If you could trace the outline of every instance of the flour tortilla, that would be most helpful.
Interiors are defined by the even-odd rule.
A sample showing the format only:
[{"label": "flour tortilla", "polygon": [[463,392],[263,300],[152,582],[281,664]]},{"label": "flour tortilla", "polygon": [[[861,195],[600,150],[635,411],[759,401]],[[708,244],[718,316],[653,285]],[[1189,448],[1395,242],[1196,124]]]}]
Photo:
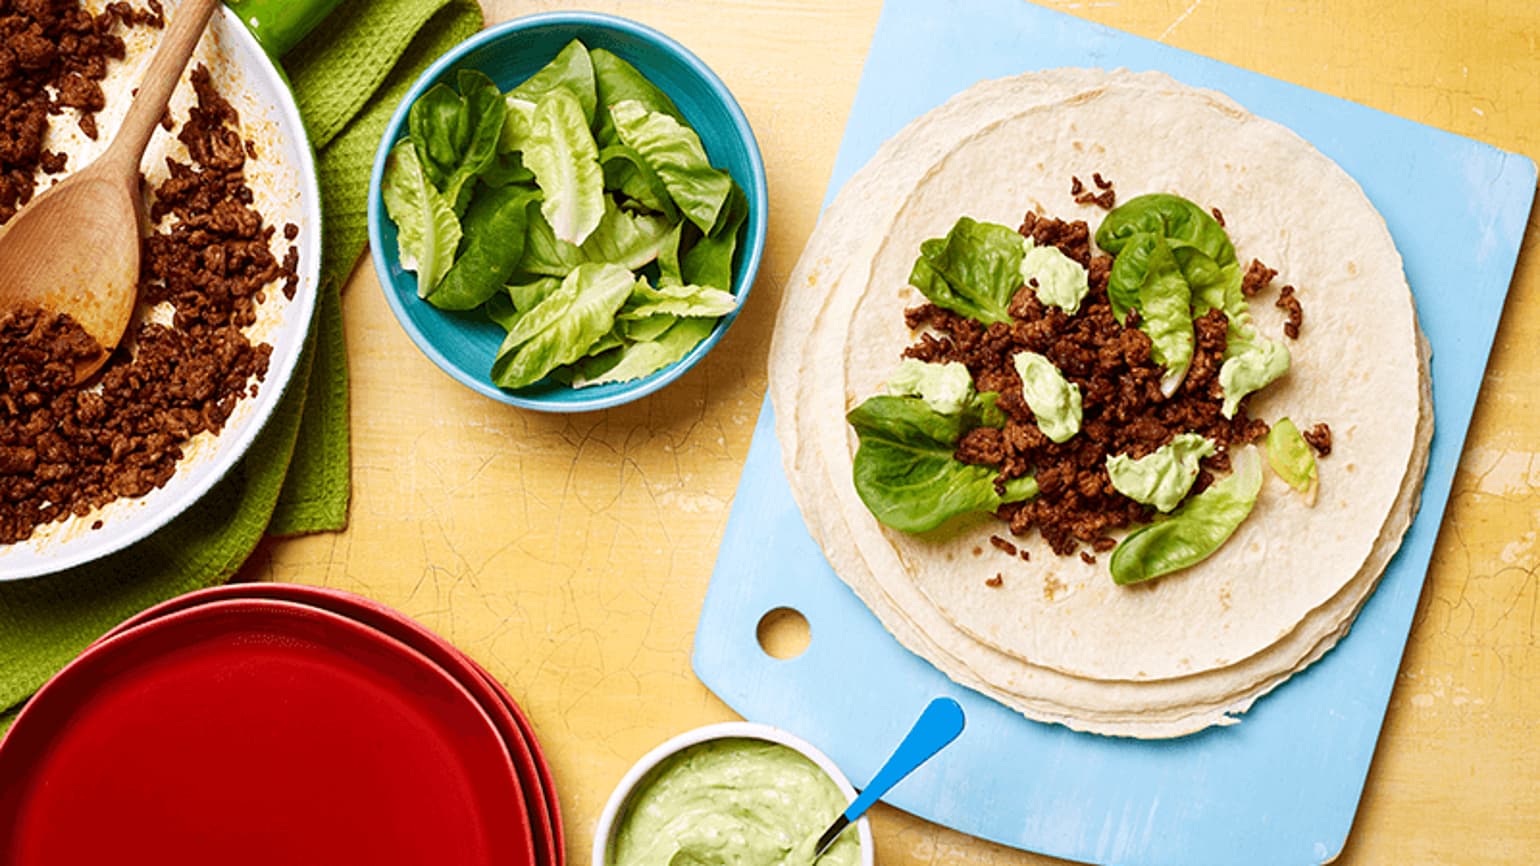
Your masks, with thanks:
[{"label": "flour tortilla", "polygon": [[[1414,514],[1432,426],[1424,357],[1400,261],[1383,223],[1348,176],[1292,133],[1247,114],[1220,95],[1184,87],[1160,75],[1062,70],[981,84],[904,129],[849,183],[826,214],[789,284],[772,349],[772,390],[789,478],[809,526],[834,567],[902,642],[957,680],[1037,718],[1104,733],[1167,737],[1223,722],[1336,643],[1371,590]],[[1098,224],[1103,214],[1069,202],[1066,177],[1096,171],[1118,181],[1121,196],[1169,190],[1222,209],[1243,262],[1257,255],[1299,286],[1308,316],[1291,373],[1253,402],[1253,415],[1331,422],[1337,441],[1333,456],[1321,462],[1322,497],[1313,509],[1273,478],[1250,519],[1215,558],[1142,588],[1116,588],[1101,564],[1056,557],[1035,536],[1025,541],[1033,561],[1006,560],[986,543],[1002,526],[989,518],[960,519],[922,538],[886,530],[871,518],[849,484],[855,440],[843,424],[844,411],[877,391],[910,338],[900,312],[919,298],[904,282],[921,239],[942,235],[959,214],[1013,225],[1028,208]],[[1264,334],[1280,331],[1276,313],[1259,302],[1254,311]],[[983,579],[1003,571],[1005,586],[989,589]],[[1063,586],[1049,601],[1044,584]]]}]

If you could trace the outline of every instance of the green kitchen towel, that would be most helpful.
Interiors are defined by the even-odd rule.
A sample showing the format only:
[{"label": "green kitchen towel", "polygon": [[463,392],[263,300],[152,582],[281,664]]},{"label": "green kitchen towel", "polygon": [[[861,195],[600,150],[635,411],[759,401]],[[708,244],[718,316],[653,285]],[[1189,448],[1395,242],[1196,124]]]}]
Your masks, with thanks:
[{"label": "green kitchen towel", "polygon": [[266,533],[282,535],[342,528],[349,496],[347,374],[339,292],[366,242],[367,183],[372,156],[390,114],[420,72],[437,57],[481,28],[483,15],[475,0],[350,0],[284,61],[315,148],[323,205],[323,264],[317,319],[290,388],[246,456],[211,492],[156,534],[120,552],[80,568],[40,578],[0,583],[0,731],[25,699],[101,634],[140,610],[180,594],[229,581]]},{"label": "green kitchen towel", "polygon": [[276,536],[339,529],[345,524],[349,485],[349,453],[346,361],[338,293],[366,244],[368,179],[378,142],[392,113],[423,69],[482,26],[481,11],[475,0],[349,0],[284,60],[299,108],[318,156],[317,167],[323,207],[323,263],[317,364],[310,382],[304,422],[287,479],[267,532]]}]

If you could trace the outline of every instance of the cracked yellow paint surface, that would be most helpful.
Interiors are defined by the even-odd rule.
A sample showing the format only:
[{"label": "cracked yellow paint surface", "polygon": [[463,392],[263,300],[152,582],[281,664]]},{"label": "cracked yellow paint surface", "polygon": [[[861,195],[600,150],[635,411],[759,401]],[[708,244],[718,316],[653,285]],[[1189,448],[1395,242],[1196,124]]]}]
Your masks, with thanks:
[{"label": "cracked yellow paint surface", "polygon": [[[720,74],[742,102],[765,152],[772,206],[769,241],[759,281],[737,324],[704,363],[664,391],[635,405],[577,417],[544,416],[495,404],[451,382],[413,347],[393,320],[368,265],[356,272],[344,295],[354,386],[355,500],[347,533],[267,543],[245,576],[326,585],[365,593],[424,621],[487,666],[526,707],[554,765],[574,864],[586,863],[594,822],[613,784],[642,752],[680,730],[734,716],[693,678],[689,663],[693,630],[765,386],[764,362],[779,291],[816,219],[881,0],[584,0],[482,0],[490,21],[579,5],[648,22],[681,40]],[[1362,806],[1341,864],[1533,864],[1540,852],[1540,499],[1540,234],[1533,220]],[[1051,7],[1540,158],[1540,6],[1531,2],[1388,0],[1052,0]],[[874,826],[883,864],[1047,864],[1059,861],[1004,849],[883,809]]]}]

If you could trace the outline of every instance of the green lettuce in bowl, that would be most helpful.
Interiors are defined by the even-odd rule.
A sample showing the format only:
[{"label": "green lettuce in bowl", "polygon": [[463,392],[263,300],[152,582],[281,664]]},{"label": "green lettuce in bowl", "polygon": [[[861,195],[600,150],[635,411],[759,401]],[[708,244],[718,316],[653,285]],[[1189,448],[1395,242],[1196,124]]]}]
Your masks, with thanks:
[{"label": "green lettuce in bowl", "polygon": [[763,168],[751,130],[725,87],[689,52],[651,29],[611,16],[575,13],[531,16],[479,34],[430,67],[397,111],[376,160],[369,222],[376,266],[392,309],[418,347],[460,382],[506,403],[552,411],[579,411],[616,405],[655,390],[683,373],[717,341],[740,309],[762,253],[765,225]]}]

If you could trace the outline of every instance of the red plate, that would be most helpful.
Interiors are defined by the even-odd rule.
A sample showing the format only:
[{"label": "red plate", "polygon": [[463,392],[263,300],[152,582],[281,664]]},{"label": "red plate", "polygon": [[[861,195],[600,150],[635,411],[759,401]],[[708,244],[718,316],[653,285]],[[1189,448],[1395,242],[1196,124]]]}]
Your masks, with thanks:
[{"label": "red plate", "polygon": [[247,583],[222,586],[182,595],[142,612],[111,630],[102,640],[149,621],[210,602],[231,599],[273,599],[308,605],[346,617],[378,630],[417,651],[449,673],[476,698],[501,733],[523,786],[539,866],[565,866],[562,819],[551,773],[528,719],[502,686],[476,662],[424,626],[401,613],[365,597],[334,589],[283,583]]},{"label": "red plate", "polygon": [[558,800],[549,765],[544,756],[529,720],[520,707],[494,677],[471,658],[465,658],[495,692],[506,708],[514,717],[525,738],[536,765],[537,773],[546,797],[546,804],[553,836],[556,841],[553,863],[557,866],[565,866],[564,830]]},{"label": "red plate", "polygon": [[534,846],[520,785],[499,732],[474,698],[440,667],[401,643],[352,620],[304,605],[278,601],[232,600],[204,604],[143,623],[96,644],[47,684],[21,713],[0,747],[0,862],[22,866],[93,863],[239,866],[282,863],[434,864],[535,864]]}]

